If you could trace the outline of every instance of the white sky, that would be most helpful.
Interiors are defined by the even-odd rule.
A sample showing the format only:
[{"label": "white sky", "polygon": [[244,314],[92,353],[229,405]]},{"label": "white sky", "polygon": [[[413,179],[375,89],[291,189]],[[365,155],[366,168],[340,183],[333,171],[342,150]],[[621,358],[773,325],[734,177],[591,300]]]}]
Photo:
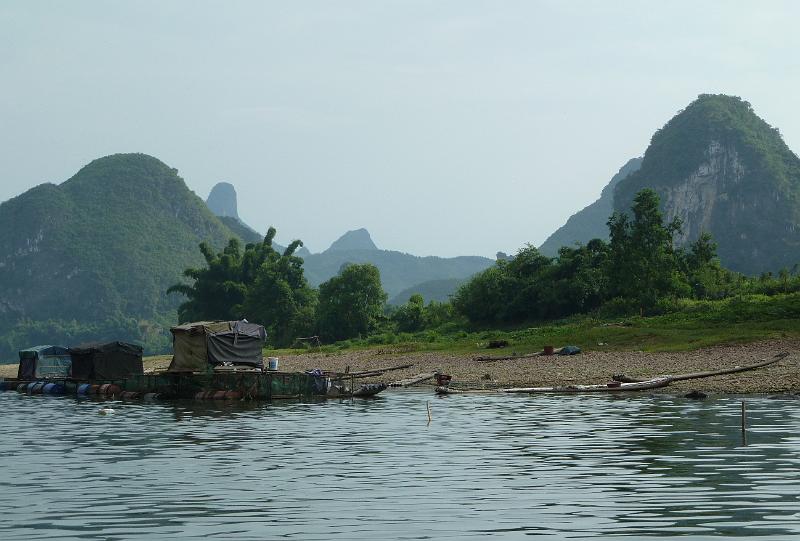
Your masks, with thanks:
[{"label": "white sky", "polygon": [[527,241],[538,245],[570,215],[591,202],[623,163],[643,153],[653,132],[700,93],[727,93],[742,96],[772,125],[779,127],[791,148],[800,149],[800,110],[797,106],[800,2],[735,2],[401,1],[278,2],[116,1],[39,2],[3,0],[0,13],[0,202],[45,181],[62,182],[94,158],[118,152],[146,152],[177,168],[191,189],[204,199],[216,181],[227,180],[238,188],[240,217],[260,231],[275,224],[280,242],[300,237],[312,251],[321,251],[346,230],[367,227],[379,247],[426,255],[493,255],[498,250],[514,252]]}]

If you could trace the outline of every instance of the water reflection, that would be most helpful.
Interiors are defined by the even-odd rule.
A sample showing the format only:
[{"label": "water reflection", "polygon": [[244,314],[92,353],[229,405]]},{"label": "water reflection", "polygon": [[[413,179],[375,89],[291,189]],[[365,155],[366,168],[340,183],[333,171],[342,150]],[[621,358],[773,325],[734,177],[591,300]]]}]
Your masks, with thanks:
[{"label": "water reflection", "polygon": [[[800,535],[800,419],[797,401],[749,399],[750,446],[740,447],[739,400],[732,397],[698,402],[658,395],[620,398],[593,396],[488,396],[435,398],[419,392],[392,392],[381,400],[261,403],[215,401],[158,403],[112,402],[115,416],[97,415],[101,402],[0,392],[6,430],[0,440],[0,509],[0,537],[4,539],[79,537],[93,539],[196,537],[323,539],[383,538],[394,539],[517,537],[532,535],[547,538],[683,536],[687,539],[744,536],[785,539]],[[434,423],[427,425],[427,401],[431,402]]]}]

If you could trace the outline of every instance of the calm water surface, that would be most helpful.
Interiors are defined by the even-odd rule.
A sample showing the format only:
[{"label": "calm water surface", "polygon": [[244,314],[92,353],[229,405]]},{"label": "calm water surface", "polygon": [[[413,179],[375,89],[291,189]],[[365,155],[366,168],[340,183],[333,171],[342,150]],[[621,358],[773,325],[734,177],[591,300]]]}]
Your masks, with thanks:
[{"label": "calm water surface", "polygon": [[[3,429],[0,439],[0,539],[159,539],[163,538],[320,539],[611,538],[680,537],[687,540],[744,536],[765,539],[800,539],[800,401],[749,398],[750,446],[740,446],[740,400],[731,397],[698,402],[662,396],[610,397],[582,396],[484,396],[435,398],[427,393],[401,391],[373,400],[273,404],[100,402],[69,397],[26,396],[11,392],[0,393]],[[116,415],[98,416],[100,406],[115,407]],[[434,421],[427,427],[426,401],[430,401]]]}]

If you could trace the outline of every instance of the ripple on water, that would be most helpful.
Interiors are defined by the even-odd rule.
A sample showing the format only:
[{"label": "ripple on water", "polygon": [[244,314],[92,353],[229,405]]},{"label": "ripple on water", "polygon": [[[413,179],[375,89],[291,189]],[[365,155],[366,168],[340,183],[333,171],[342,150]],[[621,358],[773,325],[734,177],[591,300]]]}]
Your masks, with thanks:
[{"label": "ripple on water", "polygon": [[[98,401],[0,393],[5,422],[0,451],[4,475],[0,479],[0,539],[65,538],[112,539],[186,537],[321,539],[381,538],[386,539],[472,538],[537,536],[547,538],[682,537],[688,540],[741,536],[783,539],[800,536],[800,449],[798,404],[791,401],[749,399],[750,446],[740,447],[740,400],[723,398],[698,402],[662,396],[610,397],[584,396],[488,396],[435,398],[420,392],[393,392],[378,400],[272,404],[175,402],[165,403],[111,402],[115,416],[98,416]],[[433,422],[427,426],[426,401],[431,403]]]}]

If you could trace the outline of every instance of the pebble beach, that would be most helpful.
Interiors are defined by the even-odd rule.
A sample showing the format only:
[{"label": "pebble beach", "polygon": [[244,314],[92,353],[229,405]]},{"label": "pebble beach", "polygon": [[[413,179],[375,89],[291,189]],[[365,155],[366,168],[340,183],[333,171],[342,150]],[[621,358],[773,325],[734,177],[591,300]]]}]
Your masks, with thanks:
[{"label": "pebble beach", "polygon": [[[479,357],[511,355],[507,350],[490,350],[480,353],[459,354],[435,352],[404,351],[400,348],[388,346],[362,350],[349,350],[333,353],[308,353],[280,356],[280,371],[304,371],[318,368],[330,372],[359,372],[408,364],[414,366],[362,381],[396,381],[426,372],[441,372],[452,376],[452,387],[459,389],[570,385],[607,383],[615,373],[642,379],[656,376],[724,369],[753,364],[782,352],[788,352],[789,356],[773,365],[747,372],[673,383],[660,392],[684,393],[694,390],[710,393],[743,394],[800,394],[800,340],[783,339],[732,345],[724,345],[683,352],[592,351],[570,356],[553,355],[487,362],[475,360]],[[170,360],[169,356],[145,358],[145,371],[165,370]],[[0,377],[16,377],[17,364],[0,365]]]}]

